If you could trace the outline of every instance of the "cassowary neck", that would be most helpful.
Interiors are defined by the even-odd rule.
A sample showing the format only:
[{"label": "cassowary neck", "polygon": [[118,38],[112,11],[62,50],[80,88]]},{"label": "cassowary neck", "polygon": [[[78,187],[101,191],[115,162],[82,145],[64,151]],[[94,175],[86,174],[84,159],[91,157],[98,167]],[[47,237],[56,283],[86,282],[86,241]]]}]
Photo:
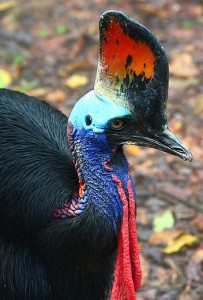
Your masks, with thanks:
[{"label": "cassowary neck", "polygon": [[75,129],[69,123],[69,142],[73,158],[78,174],[80,186],[79,195],[87,204],[93,204],[102,217],[113,225],[115,231],[117,232],[118,225],[123,213],[123,206],[117,188],[117,183],[115,182],[115,178],[119,179],[127,197],[127,184],[129,177],[128,163],[121,149],[111,149],[108,144],[105,134],[96,134],[93,132],[88,133],[83,129]]},{"label": "cassowary neck", "polygon": [[141,272],[139,258],[139,249],[136,231],[135,210],[135,191],[131,176],[130,176],[126,159],[121,149],[111,149],[104,133],[95,134],[93,131],[87,131],[84,129],[73,128],[69,123],[68,133],[69,131],[69,142],[76,168],[77,169],[81,187],[80,190],[80,198],[85,200],[88,204],[93,204],[98,213],[118,236],[118,246],[114,277],[114,282],[111,296],[111,300],[124,299],[135,300],[135,292],[140,287],[141,281]]}]

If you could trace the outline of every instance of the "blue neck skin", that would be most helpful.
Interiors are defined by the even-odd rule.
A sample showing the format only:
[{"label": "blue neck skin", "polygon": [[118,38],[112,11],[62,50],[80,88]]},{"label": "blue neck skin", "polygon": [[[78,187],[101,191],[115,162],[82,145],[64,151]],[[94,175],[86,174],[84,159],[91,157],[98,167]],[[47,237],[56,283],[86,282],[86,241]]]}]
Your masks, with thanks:
[{"label": "blue neck skin", "polygon": [[121,180],[125,192],[127,196],[127,182],[129,174],[128,164],[126,158],[121,149],[111,149],[108,144],[108,142],[104,133],[97,134],[92,131],[87,132],[84,128],[73,128],[69,141],[71,148],[74,162],[77,170],[80,183],[84,182],[84,193],[80,200],[85,206],[92,203],[101,216],[107,221],[110,222],[116,232],[117,230],[119,221],[122,217],[123,206],[117,190],[117,185],[111,176],[115,176]]}]

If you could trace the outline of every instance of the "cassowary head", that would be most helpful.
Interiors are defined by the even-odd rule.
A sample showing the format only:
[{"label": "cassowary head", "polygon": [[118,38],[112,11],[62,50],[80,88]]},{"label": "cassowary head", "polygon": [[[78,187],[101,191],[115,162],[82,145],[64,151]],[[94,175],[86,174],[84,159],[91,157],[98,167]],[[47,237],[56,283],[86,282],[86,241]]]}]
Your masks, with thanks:
[{"label": "cassowary head", "polygon": [[168,90],[168,64],[165,52],[158,40],[147,28],[122,13],[115,11],[108,11],[101,16],[100,21],[100,48],[99,61],[94,91],[90,92],[79,100],[72,112],[69,121],[75,127],[84,128],[86,132],[104,133],[108,139],[108,143],[113,147],[122,144],[133,144],[146,147],[150,147],[158,149],[180,157],[184,160],[192,161],[192,154],[187,148],[168,128],[166,106]]}]

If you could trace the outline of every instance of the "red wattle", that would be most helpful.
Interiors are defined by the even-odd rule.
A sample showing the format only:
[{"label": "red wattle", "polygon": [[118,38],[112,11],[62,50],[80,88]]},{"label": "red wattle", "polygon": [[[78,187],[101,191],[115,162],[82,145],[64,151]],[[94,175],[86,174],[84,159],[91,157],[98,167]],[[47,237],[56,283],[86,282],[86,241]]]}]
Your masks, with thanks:
[{"label": "red wattle", "polygon": [[127,187],[129,198],[129,202],[127,199],[124,191],[122,187],[122,183],[117,177],[113,176],[113,179],[118,185],[117,189],[123,204],[123,217],[121,227],[118,236],[118,249],[116,263],[114,282],[111,296],[111,300],[135,300],[136,296],[135,292],[140,288],[142,275],[139,256],[139,248],[136,230],[135,208],[134,195],[130,179],[129,177]]}]

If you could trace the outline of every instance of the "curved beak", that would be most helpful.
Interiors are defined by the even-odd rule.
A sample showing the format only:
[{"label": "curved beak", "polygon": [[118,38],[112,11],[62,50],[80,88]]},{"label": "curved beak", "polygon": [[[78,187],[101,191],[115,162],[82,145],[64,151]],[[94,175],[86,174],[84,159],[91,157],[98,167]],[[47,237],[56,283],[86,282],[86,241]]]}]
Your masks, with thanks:
[{"label": "curved beak", "polygon": [[129,144],[134,144],[138,145],[157,149],[177,156],[181,158],[182,160],[191,162],[193,157],[191,152],[168,128],[167,130],[162,133],[157,133],[153,136],[143,136],[135,137],[137,136],[132,136],[130,141],[127,141],[124,143]]},{"label": "curved beak", "polygon": [[111,133],[109,137],[110,137],[111,142],[116,142],[119,144],[132,144],[145,147],[154,148],[177,156],[181,158],[182,160],[192,162],[192,154],[188,148],[171,132],[166,125],[163,131],[149,130],[142,128],[142,130],[133,130],[132,126],[130,131],[127,127],[122,130],[119,134]]}]

